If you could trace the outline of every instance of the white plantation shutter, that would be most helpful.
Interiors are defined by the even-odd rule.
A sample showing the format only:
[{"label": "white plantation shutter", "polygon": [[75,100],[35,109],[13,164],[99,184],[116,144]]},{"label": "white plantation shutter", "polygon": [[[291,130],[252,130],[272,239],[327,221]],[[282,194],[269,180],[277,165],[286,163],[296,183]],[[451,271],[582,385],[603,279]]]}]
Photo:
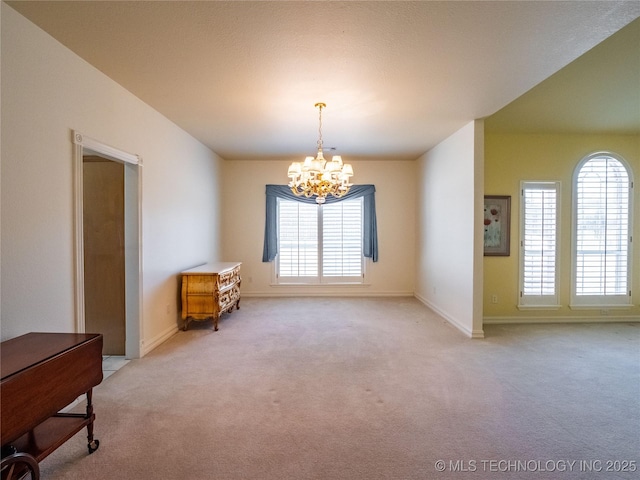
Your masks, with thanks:
[{"label": "white plantation shutter", "polygon": [[291,201],[279,200],[279,215],[278,219],[279,225],[278,273],[279,277],[318,277],[318,210],[316,205],[307,204]]},{"label": "white plantation shutter", "polygon": [[358,198],[320,206],[316,204],[307,204],[278,198],[278,252],[276,266],[278,283],[361,283],[363,279],[363,198]]},{"label": "white plantation shutter", "polygon": [[558,293],[558,212],[559,182],[523,182],[521,190],[521,241],[520,258],[521,266],[520,293],[519,306],[557,306],[559,302]]},{"label": "white plantation shutter", "polygon": [[322,257],[323,277],[360,277],[362,273],[362,198],[331,204],[322,206],[323,227],[322,246]]},{"label": "white plantation shutter", "polygon": [[589,305],[626,304],[630,303],[630,207],[632,186],[627,169],[619,160],[609,155],[600,154],[591,157],[580,166],[575,183],[575,227],[574,283],[572,303],[580,305]]}]

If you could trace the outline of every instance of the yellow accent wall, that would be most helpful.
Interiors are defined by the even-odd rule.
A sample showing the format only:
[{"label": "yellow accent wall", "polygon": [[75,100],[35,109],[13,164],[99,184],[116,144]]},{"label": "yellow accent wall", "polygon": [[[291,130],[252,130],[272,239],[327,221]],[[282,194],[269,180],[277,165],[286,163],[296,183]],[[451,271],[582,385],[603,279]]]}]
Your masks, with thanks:
[{"label": "yellow accent wall", "polygon": [[[640,320],[640,172],[640,135],[526,134],[504,134],[487,132],[485,138],[485,195],[511,195],[511,226],[510,257],[484,257],[483,317],[486,323],[529,321],[572,321],[580,319],[593,320]],[[586,155],[604,151],[614,153],[622,157],[631,168],[634,181],[633,236],[632,259],[633,263],[632,292],[633,308],[602,312],[598,310],[573,310],[569,308],[571,280],[571,229],[572,179],[575,167]],[[521,181],[561,181],[560,210],[560,310],[521,310],[517,308],[519,290],[519,241],[520,201],[519,190]],[[492,303],[492,296],[497,296],[497,303]]]}]

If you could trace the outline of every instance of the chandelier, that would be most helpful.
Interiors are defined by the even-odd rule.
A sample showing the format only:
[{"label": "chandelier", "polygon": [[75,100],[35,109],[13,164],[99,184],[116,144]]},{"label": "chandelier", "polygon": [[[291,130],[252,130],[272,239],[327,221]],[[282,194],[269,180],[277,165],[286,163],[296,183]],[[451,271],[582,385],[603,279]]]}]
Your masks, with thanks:
[{"label": "chandelier", "polygon": [[331,161],[325,161],[323,154],[322,127],[322,110],[327,105],[323,103],[316,103],[315,107],[319,108],[319,138],[317,144],[318,151],[316,157],[309,156],[305,158],[304,162],[294,162],[289,166],[288,175],[290,179],[289,186],[295,195],[308,197],[317,196],[316,201],[319,205],[325,203],[326,197],[332,195],[339,198],[347,194],[352,184],[348,181],[353,174],[353,167],[349,164],[343,164],[340,155],[334,155]]}]

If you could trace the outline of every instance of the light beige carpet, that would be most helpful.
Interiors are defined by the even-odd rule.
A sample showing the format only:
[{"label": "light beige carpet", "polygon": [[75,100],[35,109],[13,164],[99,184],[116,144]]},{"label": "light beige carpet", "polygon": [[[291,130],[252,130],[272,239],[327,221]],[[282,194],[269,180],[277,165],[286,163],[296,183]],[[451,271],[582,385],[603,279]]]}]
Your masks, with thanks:
[{"label": "light beige carpet", "polygon": [[[288,479],[350,479],[529,478],[533,479],[638,478],[638,472],[605,471],[610,462],[633,462],[640,469],[640,324],[610,324],[487,326],[485,340],[470,340],[416,300],[408,298],[356,299],[338,298],[267,299],[243,298],[240,310],[223,316],[218,333],[211,330],[211,323],[193,323],[144,358],[132,361],[95,389],[96,437],[102,442],[98,451],[88,456],[83,431],[42,463],[42,479],[152,479],[156,480],[199,479],[277,480]],[[611,463],[611,470],[623,470],[623,463]]]}]

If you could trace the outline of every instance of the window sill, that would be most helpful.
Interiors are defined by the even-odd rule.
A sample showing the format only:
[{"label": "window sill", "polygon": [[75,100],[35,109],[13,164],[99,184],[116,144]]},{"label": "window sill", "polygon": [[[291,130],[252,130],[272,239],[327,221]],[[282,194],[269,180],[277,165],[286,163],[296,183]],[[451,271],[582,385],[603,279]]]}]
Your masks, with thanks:
[{"label": "window sill", "polygon": [[562,305],[517,305],[518,310],[558,310],[562,308]]}]

